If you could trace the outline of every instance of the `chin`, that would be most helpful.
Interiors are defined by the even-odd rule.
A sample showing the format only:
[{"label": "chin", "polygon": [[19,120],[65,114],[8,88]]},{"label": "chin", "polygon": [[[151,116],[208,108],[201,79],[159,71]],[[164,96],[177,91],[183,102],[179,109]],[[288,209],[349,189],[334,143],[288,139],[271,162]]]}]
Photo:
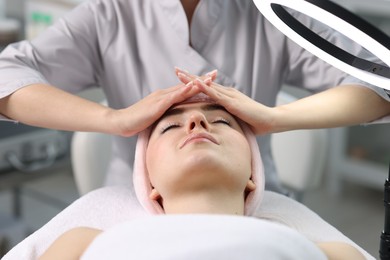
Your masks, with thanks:
[{"label": "chin", "polygon": [[231,176],[237,176],[236,172],[233,170],[237,168],[232,166],[231,162],[227,162],[221,155],[209,154],[206,153],[200,154],[201,153],[191,156],[182,161],[182,172],[181,177],[187,181],[194,182],[192,183],[198,182],[212,185],[221,184],[221,179],[227,181],[233,177]]},{"label": "chin", "polygon": [[217,154],[208,150],[204,150],[200,149],[200,150],[192,152],[191,153],[186,155],[182,162],[185,167],[188,168],[188,167],[194,169],[198,170],[203,169],[203,170],[208,169],[210,170],[219,168],[224,165],[221,154]]}]

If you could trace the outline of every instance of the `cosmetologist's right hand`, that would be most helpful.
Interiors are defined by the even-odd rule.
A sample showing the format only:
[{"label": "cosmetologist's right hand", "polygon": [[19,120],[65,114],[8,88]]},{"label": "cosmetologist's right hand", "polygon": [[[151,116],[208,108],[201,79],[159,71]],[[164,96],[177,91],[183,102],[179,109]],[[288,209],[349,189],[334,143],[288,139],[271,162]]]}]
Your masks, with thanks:
[{"label": "cosmetologist's right hand", "polygon": [[[217,71],[212,71],[201,76],[197,76],[188,81],[169,88],[157,90],[128,108],[117,110],[112,110],[111,117],[117,130],[116,134],[126,137],[134,135],[144,130],[155,122],[173,105],[181,102],[201,92],[200,87],[194,83],[194,79],[197,78],[203,80],[205,85],[209,86],[216,77],[217,75]],[[180,69],[176,68],[176,73],[181,76]]]},{"label": "cosmetologist's right hand", "polygon": [[173,104],[181,102],[199,93],[200,91],[198,87],[192,82],[185,85],[183,83],[169,88],[157,90],[141,100],[127,108],[116,110],[112,110],[110,117],[116,130],[115,134],[127,137],[132,136],[142,131],[151,125],[163,115]]}]

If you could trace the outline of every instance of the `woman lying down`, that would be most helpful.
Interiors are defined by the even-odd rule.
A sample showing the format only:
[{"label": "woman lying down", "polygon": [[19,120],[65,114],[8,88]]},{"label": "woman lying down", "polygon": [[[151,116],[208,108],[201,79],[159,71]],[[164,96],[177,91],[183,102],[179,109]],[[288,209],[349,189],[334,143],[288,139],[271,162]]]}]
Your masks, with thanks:
[{"label": "woman lying down", "polygon": [[137,146],[134,170],[134,183],[137,196],[141,204],[152,216],[123,223],[104,231],[87,227],[80,227],[72,229],[60,236],[39,259],[141,259],[354,259],[366,259],[354,246],[343,242],[331,241],[316,243],[288,226],[273,221],[257,218],[264,189],[263,169],[255,137],[247,125],[229,113],[204,94],[198,94],[170,108],[157,122],[139,135]]}]

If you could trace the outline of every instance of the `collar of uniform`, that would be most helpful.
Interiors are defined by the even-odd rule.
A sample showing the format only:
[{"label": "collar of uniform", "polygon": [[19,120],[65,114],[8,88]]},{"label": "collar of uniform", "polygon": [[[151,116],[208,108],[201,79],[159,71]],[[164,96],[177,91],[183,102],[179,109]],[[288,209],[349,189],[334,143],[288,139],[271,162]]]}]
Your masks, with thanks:
[{"label": "collar of uniform", "polygon": [[161,6],[163,10],[164,10],[168,20],[169,20],[173,29],[178,35],[181,38],[185,41],[188,42],[189,36],[189,32],[187,19],[183,8],[180,2],[180,0],[156,0]]},{"label": "collar of uniform", "polygon": [[192,20],[191,31],[191,41],[193,48],[197,50],[197,51],[201,51],[204,46],[209,38],[210,34],[214,28],[218,20],[221,15],[222,6],[223,4],[222,0],[201,0],[198,5],[196,9]]},{"label": "collar of uniform", "polygon": [[[193,16],[191,30],[191,36],[192,44],[195,49],[199,50],[203,47],[207,40],[208,36],[211,32],[220,16],[221,8],[223,0],[200,0],[198,5]],[[166,13],[167,17],[170,21],[173,28],[179,36],[181,38],[187,43],[189,43],[189,37],[190,33],[189,31],[187,19],[183,8],[179,0],[160,0],[159,2]]]},{"label": "collar of uniform", "polygon": [[[205,45],[213,28],[214,28],[221,15],[222,9],[224,4],[224,0],[201,0],[195,11],[193,18],[192,31],[192,42],[193,48],[188,48],[190,56],[187,60],[191,65],[187,63],[183,64],[177,63],[176,66],[181,66],[189,70],[193,73],[200,75],[214,69],[219,69],[207,61],[201,53],[202,49]],[[173,30],[183,42],[188,47],[189,37],[188,22],[183,8],[179,0],[150,0],[153,1],[157,1],[171,25]],[[225,86],[236,86],[235,82],[221,71],[218,71],[218,82]]]}]

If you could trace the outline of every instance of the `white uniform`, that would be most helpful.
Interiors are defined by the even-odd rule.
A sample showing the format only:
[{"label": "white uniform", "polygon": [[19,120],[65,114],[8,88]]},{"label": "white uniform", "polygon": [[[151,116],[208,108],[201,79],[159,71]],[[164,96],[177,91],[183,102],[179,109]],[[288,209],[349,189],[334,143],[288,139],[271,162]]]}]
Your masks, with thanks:
[{"label": "white uniform", "polygon": [[[75,93],[93,86],[100,86],[106,95],[109,106],[116,108],[123,108],[131,105],[155,90],[175,85],[179,82],[174,73],[174,66],[181,67],[195,74],[201,74],[215,69],[219,70],[218,82],[227,86],[233,86],[264,105],[274,106],[276,96],[283,83],[291,84],[315,91],[345,83],[359,82],[318,59],[299,47],[271,25],[258,11],[250,0],[201,0],[194,14],[190,32],[188,26],[187,19],[179,0],[91,0],[82,4],[37,38],[29,42],[25,41],[11,45],[0,55],[0,98],[5,97],[21,87],[35,83],[48,83],[70,92]],[[115,137],[113,153],[108,176],[108,184],[130,182],[136,136],[132,138]],[[266,175],[266,189],[280,191],[270,150],[270,136],[263,136],[258,138]],[[343,45],[333,32],[323,28],[322,35],[330,40]],[[388,96],[382,89],[375,90],[384,97]],[[188,44],[191,35],[192,47]]]}]

